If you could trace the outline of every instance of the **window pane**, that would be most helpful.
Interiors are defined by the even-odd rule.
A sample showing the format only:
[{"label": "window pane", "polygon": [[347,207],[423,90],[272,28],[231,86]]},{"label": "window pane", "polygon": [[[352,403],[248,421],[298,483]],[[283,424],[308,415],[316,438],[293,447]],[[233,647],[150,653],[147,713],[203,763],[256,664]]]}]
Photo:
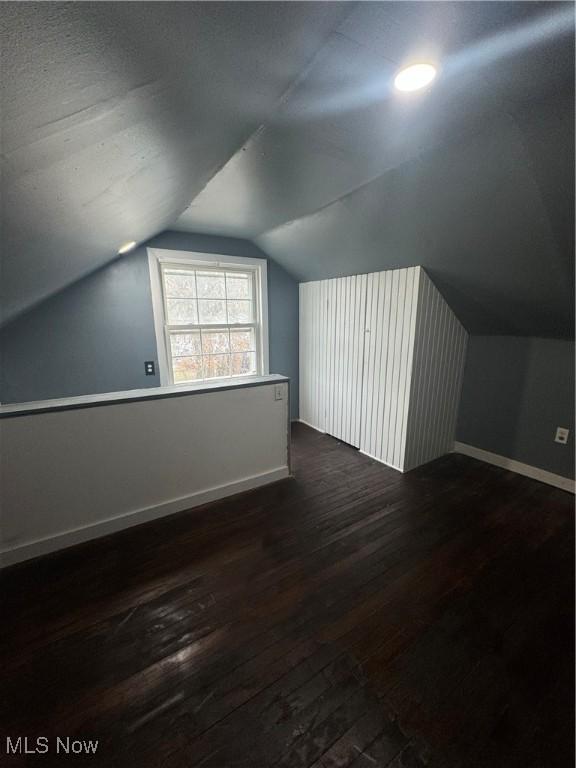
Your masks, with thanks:
[{"label": "window pane", "polygon": [[200,271],[196,272],[198,296],[202,298],[225,298],[225,278],[223,272],[205,272]]},{"label": "window pane", "polygon": [[254,351],[255,349],[254,329],[230,329],[230,347],[232,352]]},{"label": "window pane", "polygon": [[252,322],[252,301],[233,300],[227,302],[228,306],[228,323],[241,323]]},{"label": "window pane", "polygon": [[226,302],[223,300],[204,300],[200,299],[198,302],[199,310],[199,318],[201,324],[227,324],[226,311]]},{"label": "window pane", "polygon": [[167,299],[167,305],[168,323],[173,324],[186,324],[191,323],[196,324],[198,319],[196,299]]},{"label": "window pane", "polygon": [[227,297],[230,299],[252,299],[252,278],[251,274],[235,273],[226,273],[226,281]]},{"label": "window pane", "polygon": [[245,352],[243,353],[236,353],[231,355],[231,368],[233,376],[255,374],[256,372],[255,352]]},{"label": "window pane", "polygon": [[165,270],[164,275],[166,296],[177,298],[187,298],[196,297],[195,277],[194,272],[179,271],[173,270]]},{"label": "window pane", "polygon": [[191,262],[190,264],[164,264],[161,274],[166,316],[165,320],[166,338],[175,383],[188,383],[215,379],[255,375],[258,369],[257,309],[256,276],[252,269],[238,270],[233,266],[213,269],[209,266]]},{"label": "window pane", "polygon": [[203,358],[204,362],[204,372],[205,378],[217,378],[230,376],[230,355],[211,355]]},{"label": "window pane", "polygon": [[200,332],[176,334],[171,334],[170,337],[172,356],[181,356],[200,355],[202,351],[201,348]]},{"label": "window pane", "polygon": [[229,340],[228,331],[202,331],[202,350],[203,354],[212,354],[225,353],[229,352]]},{"label": "window pane", "polygon": [[174,380],[176,383],[181,382],[199,380],[203,378],[202,361],[202,357],[198,356],[196,357],[182,357],[174,358],[173,365]]}]

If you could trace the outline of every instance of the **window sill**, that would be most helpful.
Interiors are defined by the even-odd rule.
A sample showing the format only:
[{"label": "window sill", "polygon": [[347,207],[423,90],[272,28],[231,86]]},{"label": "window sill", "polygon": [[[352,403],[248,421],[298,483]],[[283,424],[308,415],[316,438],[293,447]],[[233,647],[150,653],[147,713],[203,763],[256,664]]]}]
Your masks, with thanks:
[{"label": "window sill", "polygon": [[43,413],[104,406],[118,403],[135,402],[162,399],[266,385],[282,382],[290,382],[288,377],[276,374],[249,377],[233,380],[219,380],[213,383],[203,382],[193,385],[177,385],[80,396],[68,398],[38,401],[0,406],[0,419]]}]

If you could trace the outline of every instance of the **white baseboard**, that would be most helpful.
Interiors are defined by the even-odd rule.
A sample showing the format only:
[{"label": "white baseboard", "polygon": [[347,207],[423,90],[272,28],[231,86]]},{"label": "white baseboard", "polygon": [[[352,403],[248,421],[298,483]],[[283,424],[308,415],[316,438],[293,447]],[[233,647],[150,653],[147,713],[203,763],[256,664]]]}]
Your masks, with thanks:
[{"label": "white baseboard", "polygon": [[129,512],[84,526],[20,544],[0,550],[0,567],[3,568],[33,558],[53,552],[166,516],[192,508],[289,477],[290,473],[288,467],[282,467],[226,484],[197,492],[190,495],[146,508]]},{"label": "white baseboard", "polygon": [[575,481],[553,473],[473,446],[455,441],[454,446],[454,452],[460,453],[485,462],[517,473],[575,494]]}]

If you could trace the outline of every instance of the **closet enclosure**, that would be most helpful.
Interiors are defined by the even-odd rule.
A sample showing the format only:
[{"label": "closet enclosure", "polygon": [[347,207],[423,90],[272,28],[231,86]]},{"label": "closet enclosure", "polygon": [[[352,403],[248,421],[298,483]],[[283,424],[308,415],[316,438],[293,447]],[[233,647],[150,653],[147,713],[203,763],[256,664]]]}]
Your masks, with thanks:
[{"label": "closet enclosure", "polygon": [[423,269],[415,267],[300,284],[300,421],[360,449],[364,453],[400,471],[406,471],[452,450],[467,342],[466,332]]}]

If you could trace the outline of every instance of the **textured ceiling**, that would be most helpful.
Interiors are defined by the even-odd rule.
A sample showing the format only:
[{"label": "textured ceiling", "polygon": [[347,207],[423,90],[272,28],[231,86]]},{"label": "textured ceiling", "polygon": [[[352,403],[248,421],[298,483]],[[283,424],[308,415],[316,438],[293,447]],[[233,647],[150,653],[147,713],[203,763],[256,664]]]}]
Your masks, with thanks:
[{"label": "textured ceiling", "polygon": [[[119,245],[128,239],[143,241],[166,228],[250,237],[296,277],[305,280],[422,263],[471,332],[573,336],[574,25],[572,4],[519,2],[399,3],[185,3],[2,3],[3,168],[2,309],[8,319],[113,258]],[[434,58],[442,66],[438,81],[424,93],[399,95],[390,88],[397,67],[415,58]]]}]

